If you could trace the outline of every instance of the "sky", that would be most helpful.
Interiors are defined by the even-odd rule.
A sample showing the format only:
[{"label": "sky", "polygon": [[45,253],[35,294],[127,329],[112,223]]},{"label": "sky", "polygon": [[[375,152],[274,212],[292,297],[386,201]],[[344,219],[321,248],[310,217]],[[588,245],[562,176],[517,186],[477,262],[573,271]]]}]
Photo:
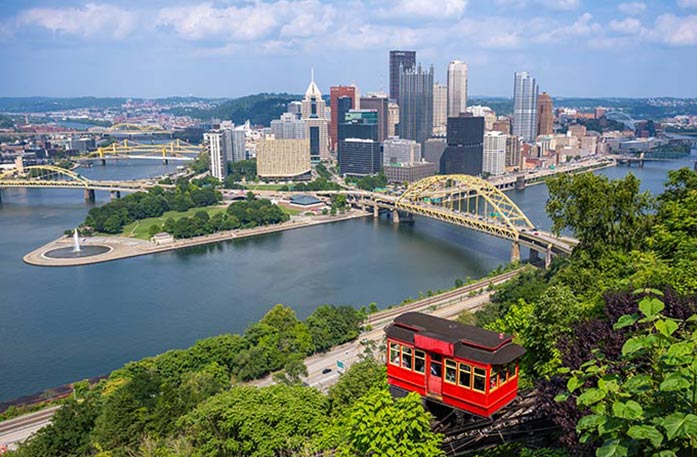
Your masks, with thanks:
[{"label": "sky", "polygon": [[107,0],[103,1],[53,0],[0,0],[0,96],[115,96],[156,98],[167,96],[236,97],[259,92],[304,93],[313,67],[316,82],[325,94],[332,85],[356,83],[362,93],[388,90],[388,55],[389,49],[416,50],[419,63],[434,66],[436,80],[444,83],[449,60],[465,60],[469,69],[469,95],[511,97],[514,71],[530,71],[541,89],[555,96],[620,97],[697,97],[697,0],[268,0]]}]

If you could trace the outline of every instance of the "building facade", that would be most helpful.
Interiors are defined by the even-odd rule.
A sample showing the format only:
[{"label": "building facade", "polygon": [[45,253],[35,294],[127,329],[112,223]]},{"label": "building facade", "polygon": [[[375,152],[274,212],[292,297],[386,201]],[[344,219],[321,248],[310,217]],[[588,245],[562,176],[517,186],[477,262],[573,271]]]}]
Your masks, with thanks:
[{"label": "building facade", "polygon": [[375,94],[360,98],[360,109],[373,110],[377,112],[378,140],[379,142],[383,142],[388,136],[388,112],[389,108],[388,106],[389,102],[387,97],[383,95],[377,95]]},{"label": "building facade", "polygon": [[293,179],[308,179],[311,174],[310,147],[308,139],[265,139],[257,143],[257,173],[260,178],[267,179],[280,179],[284,180]]},{"label": "building facade", "polygon": [[447,146],[446,137],[440,137],[438,138],[431,138],[426,141],[422,150],[422,154],[425,161],[436,164],[436,165],[440,164],[441,157],[444,151]]},{"label": "building facade", "polygon": [[[342,114],[351,109],[358,108],[355,106],[356,92],[356,88],[353,86],[332,86],[330,89],[330,98],[331,120],[329,127],[331,145],[331,149],[335,151],[337,146],[338,136],[338,125],[344,122]],[[342,109],[339,108],[339,99],[342,98]]]},{"label": "building facade", "polygon": [[389,183],[413,183],[429,176],[435,175],[436,171],[436,164],[427,162],[416,162],[412,163],[392,164],[384,164],[383,170]]},{"label": "building facade", "polygon": [[521,143],[520,139],[516,136],[512,135],[506,135],[506,150],[505,163],[506,167],[509,167],[522,169],[521,162]]},{"label": "building facade", "polygon": [[512,133],[530,143],[534,141],[536,136],[536,117],[538,89],[534,78],[527,72],[516,72],[514,75],[514,108],[512,126]]},{"label": "building facade", "polygon": [[493,131],[491,132],[485,132],[483,139],[483,159],[482,172],[487,173],[494,176],[503,174],[505,171],[506,151],[507,135],[503,134],[500,132]]},{"label": "building facade", "polygon": [[467,76],[468,70],[467,65],[462,61],[454,60],[449,63],[447,73],[447,117],[457,117],[464,112],[467,105]]},{"label": "building facade", "polygon": [[420,162],[422,158],[421,151],[421,145],[415,141],[398,138],[391,138],[383,141],[383,162],[384,166],[391,165]]},{"label": "building facade", "polygon": [[281,115],[280,119],[272,120],[270,124],[270,130],[276,139],[306,139],[306,126],[305,122],[297,117],[292,113],[287,112]]},{"label": "building facade", "polygon": [[554,119],[552,98],[545,92],[544,92],[538,96],[536,117],[537,115],[537,135],[549,135],[553,134],[553,127]]},{"label": "building facade", "polygon": [[433,136],[444,136],[446,131],[447,123],[447,106],[448,98],[447,85],[435,83],[433,87]]},{"label": "building facade", "polygon": [[405,70],[401,73],[399,99],[399,136],[406,139],[410,139],[422,144],[431,136],[433,125],[433,68],[432,66],[425,72],[419,64],[417,67]]},{"label": "building facade", "polygon": [[388,101],[388,112],[387,137],[392,137],[397,135],[397,129],[399,122],[399,112],[400,112],[398,103],[394,101]]},{"label": "building facade", "polygon": [[478,176],[482,174],[483,168],[483,149],[484,119],[481,117],[471,117],[462,116],[458,117],[449,117],[447,129],[447,145],[441,157],[440,164],[440,174],[466,174]]},{"label": "building facade", "polygon": [[406,51],[392,50],[389,54],[389,98],[395,100],[399,100],[400,94],[400,71],[408,69],[414,68],[416,64],[416,51]]},{"label": "building facade", "polygon": [[465,112],[471,113],[473,117],[483,117],[485,124],[485,130],[494,130],[494,124],[497,118],[495,113],[489,106],[476,105],[466,107]]},{"label": "building facade", "polygon": [[320,161],[329,159],[329,123],[326,117],[326,104],[319,89],[314,80],[314,75],[312,75],[311,81],[305,94],[305,97],[302,102],[302,118],[306,124],[306,137],[310,143],[310,157],[313,164],[319,163]]},{"label": "building facade", "polygon": [[380,172],[382,165],[382,157],[380,143],[373,139],[361,138],[347,138],[339,142],[339,169],[342,174],[358,176],[372,175]]},{"label": "building facade", "polygon": [[204,133],[204,140],[209,156],[209,166],[211,175],[216,178],[222,181],[227,177],[227,163],[224,144],[225,143],[224,132],[229,132],[229,130],[224,131],[213,131]]}]

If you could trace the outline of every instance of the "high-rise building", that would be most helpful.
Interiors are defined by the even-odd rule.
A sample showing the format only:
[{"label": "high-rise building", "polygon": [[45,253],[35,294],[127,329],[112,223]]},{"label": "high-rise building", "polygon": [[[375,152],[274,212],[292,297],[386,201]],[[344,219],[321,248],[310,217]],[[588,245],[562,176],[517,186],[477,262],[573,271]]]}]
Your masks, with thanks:
[{"label": "high-rise building", "polygon": [[[337,111],[336,115],[337,123],[337,127],[336,131],[338,132],[338,126],[345,122],[345,117],[348,112],[354,108],[354,99],[351,97],[340,97],[337,101]],[[331,115],[334,116],[334,114]]]},{"label": "high-rise building", "polygon": [[505,163],[506,167],[522,168],[521,165],[521,140],[516,136],[508,134],[506,140],[506,152]]},{"label": "high-rise building", "polygon": [[391,50],[389,56],[389,97],[394,100],[399,100],[400,92],[400,71],[410,69],[416,66],[416,51],[407,51]]},{"label": "high-rise building", "polygon": [[433,136],[444,136],[446,132],[447,122],[448,87],[445,85],[436,83],[433,87]]},{"label": "high-rise building", "polygon": [[511,131],[511,125],[510,118],[505,116],[499,116],[498,119],[493,122],[492,130],[498,131],[510,135]]},{"label": "high-rise building", "polygon": [[302,102],[300,101],[292,101],[288,103],[287,108],[287,112],[293,115],[296,119],[300,119],[302,116]]},{"label": "high-rise building", "polygon": [[537,135],[549,135],[553,134],[553,125],[554,119],[552,98],[544,91],[543,93],[539,95],[537,103],[537,113],[536,111],[537,120],[536,131]]},{"label": "high-rise building", "polygon": [[376,110],[350,110],[345,116],[345,122],[339,125],[338,134],[338,155],[339,169],[341,173],[353,175],[366,175],[378,173],[382,165],[382,155],[380,149],[380,143],[377,139],[378,135],[378,114]]},{"label": "high-rise building", "polygon": [[[343,98],[344,112],[356,108],[355,102],[356,94],[356,88],[353,86],[332,86],[330,89],[330,98],[331,120],[329,127],[331,145],[331,149],[335,152],[337,145],[337,141],[338,124],[345,122],[340,115],[340,110],[338,104],[339,99]],[[347,110],[346,105],[347,101],[349,105]]]},{"label": "high-rise building", "polygon": [[387,132],[387,137],[392,137],[397,135],[397,129],[399,122],[399,105],[394,101],[388,101]]},{"label": "high-rise building", "polygon": [[461,115],[460,117],[449,117],[447,127],[447,145],[440,159],[440,174],[459,174],[482,175],[484,120],[482,117],[474,117]]},{"label": "high-rise building", "polygon": [[471,114],[475,117],[484,117],[485,125],[485,130],[494,130],[493,126],[496,120],[496,113],[488,106],[477,105],[466,107],[466,112]]},{"label": "high-rise building", "polygon": [[408,140],[399,138],[390,138],[383,142],[383,165],[396,164],[421,162],[421,145],[412,140]]},{"label": "high-rise building", "polygon": [[457,117],[464,112],[467,105],[467,76],[468,70],[467,65],[462,61],[454,60],[449,63],[447,74],[447,91],[448,95],[447,102],[447,117]]},{"label": "high-rise building", "polygon": [[227,177],[227,162],[225,152],[225,131],[229,134],[229,130],[218,130],[204,133],[204,141],[208,151],[209,157],[209,167],[212,176],[222,181]]},{"label": "high-rise building", "polygon": [[426,141],[423,149],[422,150],[424,159],[428,162],[436,164],[439,168],[440,160],[447,145],[446,138],[444,137],[439,137],[437,138],[431,138]]},{"label": "high-rise building", "polygon": [[298,118],[296,118],[294,114],[286,112],[288,113],[282,113],[280,119],[272,120],[270,124],[270,129],[276,140],[283,139],[306,139],[306,123]]},{"label": "high-rise building", "polygon": [[246,132],[244,126],[235,127],[230,133],[231,141],[232,157],[230,161],[233,162],[237,162],[246,159]]},{"label": "high-rise building", "polygon": [[310,83],[306,91],[304,100],[302,102],[302,118],[306,124],[306,137],[310,142],[310,155],[312,163],[315,164],[322,160],[329,160],[328,144],[329,140],[328,121],[325,116],[326,114],[326,104],[323,99],[320,91],[314,80],[314,73],[313,71]]},{"label": "high-rise building", "polygon": [[514,76],[514,109],[513,116],[512,133],[517,136],[521,137],[527,142],[534,142],[536,134],[536,114],[538,89],[534,78],[527,72],[516,72]]},{"label": "high-rise building", "polygon": [[502,132],[493,131],[484,133],[483,142],[483,158],[482,171],[491,175],[502,175],[505,171],[506,147],[507,139],[507,135],[500,133]]},{"label": "high-rise building", "polygon": [[403,70],[400,79],[400,88],[399,107],[400,111],[399,132],[400,137],[414,140],[422,144],[431,136],[433,125],[433,69],[431,65],[428,71],[424,71],[420,64],[417,67]]},{"label": "high-rise building", "polygon": [[360,105],[362,109],[373,110],[377,111],[378,139],[379,142],[383,142],[388,136],[388,98],[383,95],[372,94],[365,97],[360,97]]},{"label": "high-rise building", "polygon": [[257,173],[259,177],[273,179],[308,179],[311,175],[311,167],[309,143],[308,139],[265,139],[257,143]]}]

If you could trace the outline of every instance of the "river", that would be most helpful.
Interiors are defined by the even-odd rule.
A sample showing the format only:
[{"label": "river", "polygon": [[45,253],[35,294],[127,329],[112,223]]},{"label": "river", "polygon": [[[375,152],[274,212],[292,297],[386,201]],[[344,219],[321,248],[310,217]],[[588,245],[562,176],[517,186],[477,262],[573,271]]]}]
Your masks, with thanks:
[{"label": "river", "polygon": [[[457,278],[480,277],[509,259],[511,244],[489,236],[418,217],[413,225],[394,226],[387,220],[361,219],[83,267],[44,268],[25,265],[22,256],[80,223],[92,205],[83,201],[82,190],[4,189],[0,206],[0,401],[81,379],[109,372],[125,363],[172,349],[188,347],[199,339],[227,332],[241,332],[276,303],[291,305],[302,319],[323,303],[365,305],[373,301],[383,308],[424,291],[451,287]],[[176,167],[152,163],[122,161],[79,170],[91,179],[123,179],[155,176]],[[543,184],[509,194],[538,227],[547,228],[551,225],[543,210],[548,191]],[[630,168],[642,181],[643,189],[660,193],[667,170],[689,164],[685,162],[649,162],[644,169]],[[624,176],[630,169],[623,167],[599,171],[613,178]],[[108,193],[97,192],[97,205],[109,200]]]}]

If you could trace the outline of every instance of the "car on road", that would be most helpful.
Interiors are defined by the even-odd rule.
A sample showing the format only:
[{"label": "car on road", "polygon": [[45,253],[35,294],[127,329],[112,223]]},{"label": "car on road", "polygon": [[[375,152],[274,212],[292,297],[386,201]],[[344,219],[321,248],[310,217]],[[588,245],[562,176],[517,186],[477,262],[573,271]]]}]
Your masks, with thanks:
[{"label": "car on road", "polygon": [[331,372],[333,370],[330,368],[325,368],[322,370],[322,374],[327,374]]}]

